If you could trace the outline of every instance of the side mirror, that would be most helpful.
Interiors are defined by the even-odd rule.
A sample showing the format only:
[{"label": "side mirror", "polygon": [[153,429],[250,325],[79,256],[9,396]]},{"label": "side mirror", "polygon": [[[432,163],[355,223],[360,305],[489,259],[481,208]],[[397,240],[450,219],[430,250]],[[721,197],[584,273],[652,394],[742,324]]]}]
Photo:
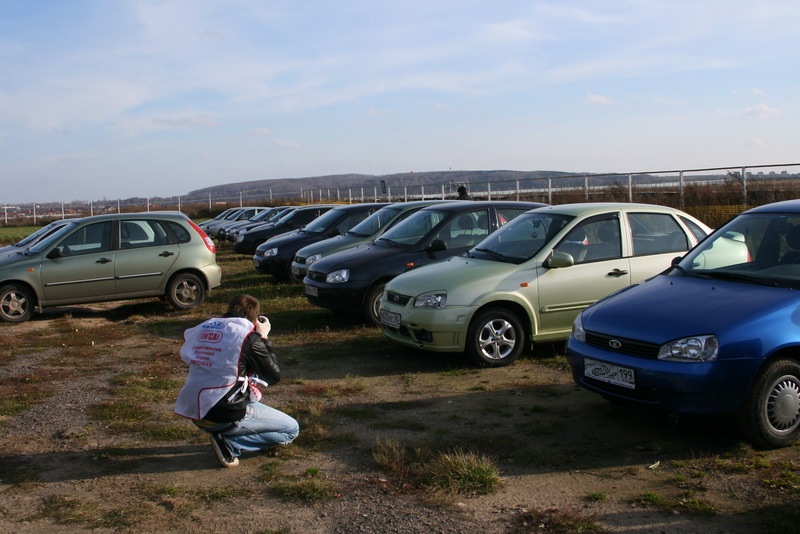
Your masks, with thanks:
[{"label": "side mirror", "polygon": [[569,267],[574,265],[574,259],[572,255],[564,252],[553,252],[548,260],[545,261],[545,268],[562,268]]},{"label": "side mirror", "polygon": [[54,247],[46,256],[47,259],[57,259],[62,257],[61,249],[57,247]]},{"label": "side mirror", "polygon": [[429,253],[433,253],[441,251],[447,250],[447,244],[443,240],[439,239],[434,239],[436,240],[431,241],[426,250]]},{"label": "side mirror", "polygon": [[340,235],[341,233],[339,229],[338,228],[334,228],[329,234],[330,237],[334,237]]}]

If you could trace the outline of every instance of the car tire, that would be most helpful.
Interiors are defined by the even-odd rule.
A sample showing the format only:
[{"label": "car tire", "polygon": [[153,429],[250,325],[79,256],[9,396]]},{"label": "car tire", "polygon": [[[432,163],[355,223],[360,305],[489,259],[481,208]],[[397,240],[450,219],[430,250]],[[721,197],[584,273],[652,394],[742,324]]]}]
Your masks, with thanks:
[{"label": "car tire", "polygon": [[756,446],[765,449],[781,448],[792,444],[800,435],[800,362],[788,359],[780,359],[771,362],[761,371],[753,383],[739,416],[739,426],[746,439]]},{"label": "car tire", "polygon": [[380,326],[380,319],[379,312],[380,300],[384,292],[385,286],[385,282],[378,282],[369,288],[366,295],[362,311],[363,316],[373,325]]},{"label": "car tire", "polygon": [[24,322],[30,319],[35,305],[35,298],[32,292],[27,287],[15,284],[9,284],[0,288],[0,319],[6,322],[15,323],[19,323]]},{"label": "car tire", "polygon": [[509,365],[518,358],[522,351],[525,341],[525,336],[522,324],[517,315],[507,310],[500,308],[489,308],[478,313],[471,322],[467,332],[466,348],[465,352],[473,362],[482,367],[497,367]]},{"label": "car tire", "polygon": [[182,273],[177,275],[169,282],[165,296],[170,305],[179,310],[186,310],[200,306],[205,300],[206,294],[205,287],[201,280],[195,275],[190,273]]}]

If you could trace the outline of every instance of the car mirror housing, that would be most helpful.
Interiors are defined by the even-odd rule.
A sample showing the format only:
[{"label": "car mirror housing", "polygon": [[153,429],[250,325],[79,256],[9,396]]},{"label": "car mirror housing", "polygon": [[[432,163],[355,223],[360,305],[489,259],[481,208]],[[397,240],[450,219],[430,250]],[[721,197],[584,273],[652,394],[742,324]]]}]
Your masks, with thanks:
[{"label": "car mirror housing", "polygon": [[435,239],[431,241],[427,248],[427,253],[433,253],[441,251],[447,250],[447,244],[443,240],[439,239]]},{"label": "car mirror housing", "polygon": [[572,255],[564,252],[553,252],[550,257],[545,263],[545,267],[550,268],[563,268],[572,266],[575,262]]},{"label": "car mirror housing", "polygon": [[46,256],[47,259],[55,259],[63,257],[62,256],[61,251],[58,247],[54,247]]}]

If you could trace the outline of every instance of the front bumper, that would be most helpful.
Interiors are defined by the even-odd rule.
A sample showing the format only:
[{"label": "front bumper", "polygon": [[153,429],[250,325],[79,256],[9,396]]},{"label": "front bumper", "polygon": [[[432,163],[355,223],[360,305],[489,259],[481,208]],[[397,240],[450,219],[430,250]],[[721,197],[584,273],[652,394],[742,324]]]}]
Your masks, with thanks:
[{"label": "front bumper", "polygon": [[[566,357],[571,369],[573,379],[579,386],[613,400],[671,412],[700,415],[733,415],[738,412],[747,394],[751,382],[762,360],[754,358],[724,359],[701,363],[668,361],[622,354],[610,350],[580,342],[570,336],[566,346]],[[630,388],[604,382],[585,375],[586,358],[633,371],[634,387]]]},{"label": "front bumper", "polygon": [[[449,306],[439,309],[419,308],[400,306],[390,303],[383,303],[380,311],[382,319],[384,335],[393,341],[400,344],[434,352],[463,352],[465,348],[468,325],[474,309],[470,307],[457,307]],[[396,316],[390,319],[386,314],[399,314],[399,326],[396,326]]]}]

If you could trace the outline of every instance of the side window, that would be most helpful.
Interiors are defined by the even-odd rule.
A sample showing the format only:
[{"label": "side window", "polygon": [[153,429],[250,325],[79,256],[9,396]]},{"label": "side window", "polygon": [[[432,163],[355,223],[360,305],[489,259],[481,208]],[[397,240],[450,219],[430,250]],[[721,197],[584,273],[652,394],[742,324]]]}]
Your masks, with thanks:
[{"label": "side window", "polygon": [[707,235],[705,231],[694,222],[684,217],[680,217],[681,221],[688,227],[693,234],[695,238],[699,241],[703,240]]},{"label": "side window", "polygon": [[638,256],[676,252],[682,252],[688,250],[689,244],[687,237],[675,218],[668,214],[658,213],[629,213],[628,217],[633,239],[633,255]]},{"label": "side window", "polygon": [[487,210],[477,210],[458,215],[448,222],[445,226],[438,234],[439,239],[443,240],[449,248],[455,248],[470,247],[481,241],[488,233],[489,224]]},{"label": "side window", "polygon": [[163,245],[169,242],[168,233],[159,221],[151,220],[122,220],[119,225],[120,234],[119,239],[121,249],[139,248],[152,246]]},{"label": "side window", "polygon": [[594,218],[583,222],[574,228],[555,248],[554,252],[564,252],[572,255],[576,264],[621,258],[621,241],[619,220],[615,218]]},{"label": "side window", "polygon": [[336,225],[336,230],[338,230],[340,234],[344,234],[349,230],[368,217],[370,213],[365,211],[363,212],[352,214],[346,217],[341,222]]},{"label": "side window", "polygon": [[111,250],[111,233],[112,222],[108,221],[82,226],[65,238],[58,246],[62,256],[71,256],[102,252],[106,252]]},{"label": "side window", "polygon": [[179,224],[171,221],[166,221],[167,226],[175,237],[178,243],[187,243],[191,241],[191,235],[186,228]]},{"label": "side window", "polygon": [[502,226],[513,219],[529,210],[531,208],[499,208],[497,210],[498,222],[499,226]]}]

